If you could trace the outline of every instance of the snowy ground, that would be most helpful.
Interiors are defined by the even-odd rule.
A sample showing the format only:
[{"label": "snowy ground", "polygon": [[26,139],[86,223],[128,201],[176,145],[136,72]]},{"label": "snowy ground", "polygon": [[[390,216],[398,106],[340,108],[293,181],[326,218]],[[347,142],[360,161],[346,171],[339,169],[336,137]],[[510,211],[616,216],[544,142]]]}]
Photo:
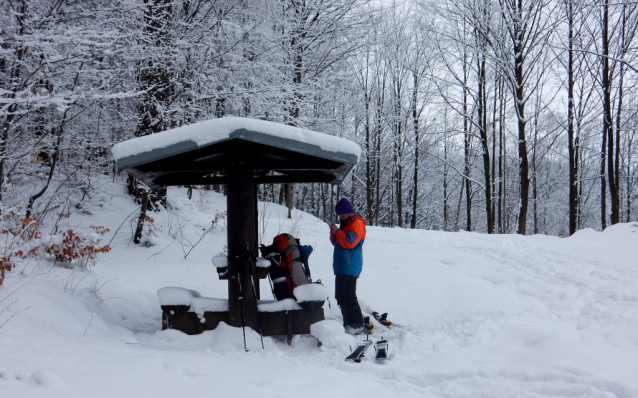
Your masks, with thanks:
[{"label": "snowy ground", "polygon": [[[205,297],[227,298],[226,281],[220,281],[209,259],[223,250],[226,233],[223,223],[192,248],[215,213],[225,211],[225,197],[209,192],[187,199],[185,189],[169,191],[169,211],[153,214],[157,231],[150,248],[131,245],[131,223],[127,220],[136,208],[125,195],[122,185],[106,184],[103,195],[93,199],[92,215],[74,214],[67,222],[78,229],[98,224],[112,229],[103,242],[113,239],[112,248],[90,272],[63,268],[46,261],[30,261],[11,273],[0,290],[0,398],[59,397],[172,397],[176,396],[297,397],[638,397],[638,223],[616,225],[602,233],[584,229],[570,238],[419,231],[370,227],[364,248],[364,269],[357,291],[364,309],[390,313],[390,319],[404,327],[382,333],[390,342],[391,358],[381,365],[368,358],[358,365],[344,362],[353,338],[344,334],[330,336],[320,348],[313,338],[296,338],[291,346],[267,337],[262,351],[257,333],[248,334],[249,352],[244,352],[241,329],[224,326],[198,336],[188,336],[176,331],[161,331],[161,315],[156,291],[161,287],[176,286],[197,290]],[[279,232],[292,232],[316,249],[310,259],[314,279],[319,279],[333,292],[328,226],[312,216],[297,211],[287,222],[285,208],[260,203],[260,232],[268,242]],[[331,308],[326,308],[327,323],[340,319],[333,298]],[[261,290],[268,299],[269,286],[262,280]]]}]

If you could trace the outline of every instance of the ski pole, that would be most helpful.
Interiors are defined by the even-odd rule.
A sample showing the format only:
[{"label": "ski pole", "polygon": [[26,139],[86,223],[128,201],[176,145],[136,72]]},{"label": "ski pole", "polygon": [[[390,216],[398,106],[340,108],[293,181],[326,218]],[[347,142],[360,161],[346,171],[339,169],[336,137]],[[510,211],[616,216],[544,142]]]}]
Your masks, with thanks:
[{"label": "ski pole", "polygon": [[239,297],[240,303],[241,319],[243,335],[243,339],[245,351],[248,352],[246,342],[245,325],[244,318],[243,297],[243,291],[241,281],[241,274],[238,272],[237,276],[238,280],[239,290],[240,294]]},{"label": "ski pole", "polygon": [[[250,263],[248,263],[249,273],[250,273],[251,283],[253,291],[253,296],[257,318],[258,329],[261,340],[262,349],[264,349],[263,336],[261,328],[260,319],[257,301],[257,297],[253,273],[252,268]],[[252,259],[256,261],[250,250],[248,246],[246,247],[249,256],[248,260]],[[274,294],[274,289],[273,292]]]},{"label": "ski pole", "polygon": [[257,322],[261,341],[262,349],[265,349],[263,340],[263,336],[261,328],[260,319],[257,301],[256,296],[256,292],[252,270],[250,271],[251,275],[251,281],[253,289],[253,292],[255,296],[254,300],[256,313],[257,315]]},{"label": "ski pole", "polygon": [[271,288],[271,291],[274,299],[275,298],[276,300],[276,294],[275,296],[274,288],[270,274],[268,274],[268,278],[269,284]]}]

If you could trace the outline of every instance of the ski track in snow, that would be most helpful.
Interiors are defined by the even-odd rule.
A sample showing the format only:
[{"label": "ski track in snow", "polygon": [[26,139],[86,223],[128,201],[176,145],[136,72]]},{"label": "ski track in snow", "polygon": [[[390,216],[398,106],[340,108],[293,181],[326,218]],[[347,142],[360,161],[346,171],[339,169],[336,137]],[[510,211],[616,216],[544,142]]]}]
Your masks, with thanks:
[{"label": "ski track in snow", "polygon": [[[161,314],[156,293],[158,287],[177,286],[198,290],[205,297],[226,297],[226,283],[219,281],[209,259],[222,249],[226,231],[221,224],[183,259],[213,215],[226,209],[223,196],[205,192],[189,201],[181,190],[171,189],[168,210],[153,215],[157,232],[149,237],[154,247],[135,247],[130,242],[130,225],[119,230],[112,243],[113,248],[90,272],[54,267],[48,262],[29,262],[10,274],[0,292],[0,347],[0,396],[5,397],[155,397],[198,394],[237,395],[238,385],[247,396],[275,397],[375,395],[409,397],[638,397],[638,312],[637,223],[616,226],[606,232],[580,231],[571,238],[418,231],[369,227],[364,250],[364,269],[357,292],[364,311],[390,312],[389,319],[403,326],[389,330],[375,322],[378,333],[389,341],[390,358],[377,364],[372,347],[360,365],[343,361],[356,340],[344,334],[318,348],[315,337],[297,335],[290,346],[278,339],[264,338],[265,351],[256,332],[247,331],[248,353],[243,350],[242,330],[224,325],[194,337],[171,330],[161,331]],[[296,211],[293,220],[285,220],[286,210],[280,206],[259,204],[263,216],[260,232],[266,241],[281,232],[292,232],[316,249],[310,259],[314,279],[321,278],[332,294],[331,248],[325,223]],[[73,216],[72,225],[106,225],[113,232],[135,207],[118,186],[109,188],[119,195],[97,197],[93,217]],[[341,323],[341,315],[331,295],[331,307],[325,306],[326,319]],[[262,294],[268,296],[269,286],[261,281]]]},{"label": "ski track in snow", "polygon": [[[638,277],[638,270],[608,267],[604,262],[597,259],[588,259],[578,255],[568,255],[551,251],[535,245],[516,244],[515,247],[505,247],[492,250],[482,247],[465,248],[502,266],[508,266],[520,272],[529,280],[536,284],[518,284],[515,292],[535,298],[547,305],[554,316],[561,318],[568,316],[582,324],[620,322],[638,318],[638,296],[634,284]],[[625,287],[627,291],[618,291],[619,286]]]}]

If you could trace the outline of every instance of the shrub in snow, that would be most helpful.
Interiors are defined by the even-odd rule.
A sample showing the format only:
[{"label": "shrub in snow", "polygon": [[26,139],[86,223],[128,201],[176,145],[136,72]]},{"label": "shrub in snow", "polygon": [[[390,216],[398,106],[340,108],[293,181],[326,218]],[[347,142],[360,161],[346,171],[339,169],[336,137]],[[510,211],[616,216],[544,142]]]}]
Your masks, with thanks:
[{"label": "shrub in snow", "polygon": [[41,224],[36,221],[37,214],[27,219],[19,218],[16,213],[11,211],[2,218],[2,226],[0,234],[3,238],[2,247],[0,255],[0,286],[4,282],[5,272],[11,271],[15,266],[16,261],[23,258],[47,258],[69,264],[79,263],[83,269],[91,262],[95,263],[98,254],[107,252],[111,249],[109,245],[98,247],[102,236],[110,230],[100,226],[92,226],[90,231],[75,232],[72,228],[53,235],[43,235],[40,229]]},{"label": "shrub in snow", "polygon": [[[154,224],[154,219],[148,216],[143,219],[143,225],[142,236],[139,243],[149,247],[155,246],[158,242],[159,234]],[[137,219],[132,219],[132,223],[137,221]]]},{"label": "shrub in snow", "polygon": [[92,262],[94,264],[98,254],[107,252],[111,249],[109,245],[97,247],[101,240],[100,237],[109,232],[109,229],[99,226],[89,226],[94,231],[86,231],[77,233],[71,229],[61,232],[56,235],[48,235],[41,238],[40,246],[33,250],[43,252],[45,257],[53,258],[57,261],[71,264],[76,263],[80,264],[82,268],[86,268],[87,265]]},{"label": "shrub in snow", "polygon": [[15,262],[19,259],[31,254],[32,240],[36,240],[41,237],[40,224],[35,220],[35,216],[25,219],[19,218],[15,212],[11,211],[2,217],[2,227],[0,234],[3,238],[2,247],[2,252],[0,258],[0,285],[2,285],[5,277],[5,272],[11,271],[15,266]]}]

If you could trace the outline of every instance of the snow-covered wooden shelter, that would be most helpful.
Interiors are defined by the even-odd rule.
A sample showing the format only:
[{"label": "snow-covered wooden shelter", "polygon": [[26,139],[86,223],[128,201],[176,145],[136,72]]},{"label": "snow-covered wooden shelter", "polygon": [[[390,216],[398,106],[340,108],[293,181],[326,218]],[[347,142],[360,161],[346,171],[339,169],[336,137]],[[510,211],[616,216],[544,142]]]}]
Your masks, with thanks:
[{"label": "snow-covered wooden shelter", "polygon": [[358,161],[360,154],[360,147],[349,140],[308,130],[266,121],[243,118],[231,117],[206,121],[122,142],[111,148],[118,168],[132,175],[153,189],[174,185],[192,185],[227,184],[228,286],[229,296],[228,309],[229,325],[242,326],[242,311],[245,325],[257,330],[257,306],[245,305],[241,308],[240,298],[249,303],[257,298],[250,282],[252,277],[257,275],[256,260],[258,256],[257,209],[256,184],[318,182],[340,184]]}]

